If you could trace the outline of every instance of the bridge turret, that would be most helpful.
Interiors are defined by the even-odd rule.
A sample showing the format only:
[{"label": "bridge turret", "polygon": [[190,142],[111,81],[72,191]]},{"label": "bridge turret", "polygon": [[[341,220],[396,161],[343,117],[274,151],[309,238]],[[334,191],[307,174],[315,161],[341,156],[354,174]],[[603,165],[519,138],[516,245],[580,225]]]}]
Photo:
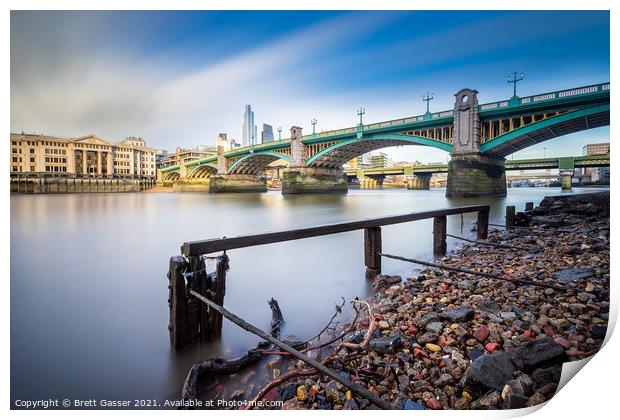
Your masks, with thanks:
[{"label": "bridge turret", "polygon": [[503,158],[489,154],[481,154],[480,149],[480,121],[477,96],[477,90],[465,88],[455,94],[454,119],[451,159],[449,163],[446,197],[455,197],[506,196],[506,183],[504,162]]},{"label": "bridge turret", "polygon": [[478,110],[477,90],[465,88],[459,91],[455,96],[453,141],[453,148],[452,155],[464,153],[478,153],[480,150],[480,122]]},{"label": "bridge turret", "polygon": [[227,174],[228,170],[228,160],[224,155],[224,147],[220,145],[220,146],[217,147],[217,174],[221,175],[226,174]]},{"label": "bridge turret", "polygon": [[305,166],[305,157],[306,159],[305,147],[301,140],[302,136],[302,128],[294,125],[291,129],[291,150],[292,166],[299,167]]}]

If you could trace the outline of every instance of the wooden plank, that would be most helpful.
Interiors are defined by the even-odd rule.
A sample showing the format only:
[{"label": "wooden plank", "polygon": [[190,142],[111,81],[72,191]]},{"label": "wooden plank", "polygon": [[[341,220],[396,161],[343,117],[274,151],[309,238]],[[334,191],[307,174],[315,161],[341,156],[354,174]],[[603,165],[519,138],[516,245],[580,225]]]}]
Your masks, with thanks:
[{"label": "wooden plank", "polygon": [[444,214],[444,216],[438,216],[434,217],[433,226],[433,251],[435,255],[445,256],[447,248],[446,238],[447,230],[447,218]]},{"label": "wooden plank", "polygon": [[506,216],[505,214],[506,226],[509,230],[510,229],[514,227],[515,215],[515,206],[506,206]]},{"label": "wooden plank", "polygon": [[187,296],[185,284],[185,279],[183,275],[185,271],[187,263],[182,256],[175,256],[170,259],[168,278],[169,278],[169,302],[170,316],[169,329],[171,345],[173,349],[178,350],[188,346],[191,342],[189,331],[189,326]]},{"label": "wooden plank", "polygon": [[[224,302],[225,291],[226,287],[226,272],[229,267],[229,261],[228,257],[225,253],[218,258],[216,268],[216,277],[212,289],[212,301],[221,306]],[[222,328],[222,314],[211,310],[210,315],[210,320],[211,324],[209,330],[209,337],[212,339],[221,336]]]},{"label": "wooden plank", "polygon": [[213,253],[228,250],[287,241],[353,231],[369,228],[427,219],[436,217],[489,210],[489,205],[474,205],[420,212],[347,222],[296,229],[228,238],[217,238],[206,240],[187,242],[182,245],[181,250],[185,256],[192,256]]},{"label": "wooden plank", "polygon": [[486,210],[482,210],[478,212],[477,221],[477,239],[485,239],[488,237],[489,215],[489,209],[487,208]]},{"label": "wooden plank", "polygon": [[367,268],[366,271],[366,277],[373,280],[375,276],[381,272],[381,258],[382,246],[381,227],[364,228],[364,254],[365,264]]}]

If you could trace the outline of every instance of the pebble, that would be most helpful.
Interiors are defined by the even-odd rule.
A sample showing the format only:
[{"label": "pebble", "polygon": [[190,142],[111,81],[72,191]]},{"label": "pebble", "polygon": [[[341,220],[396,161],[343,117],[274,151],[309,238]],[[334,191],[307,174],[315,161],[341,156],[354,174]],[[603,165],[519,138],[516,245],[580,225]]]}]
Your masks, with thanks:
[{"label": "pebble", "polygon": [[432,352],[436,352],[441,351],[441,347],[435,344],[429,343],[428,342],[425,346],[428,350]]}]

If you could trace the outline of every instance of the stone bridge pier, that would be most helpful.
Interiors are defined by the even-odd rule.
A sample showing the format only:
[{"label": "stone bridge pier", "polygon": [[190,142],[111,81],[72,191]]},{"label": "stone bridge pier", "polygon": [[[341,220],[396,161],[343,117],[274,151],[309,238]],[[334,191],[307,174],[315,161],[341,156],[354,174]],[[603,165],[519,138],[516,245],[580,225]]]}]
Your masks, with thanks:
[{"label": "stone bridge pier", "polygon": [[292,162],[288,169],[284,170],[282,180],[282,194],[328,193],[347,193],[348,189],[347,180],[342,168],[329,168],[306,166],[305,161],[307,157],[307,150],[301,139],[302,131],[301,127],[293,126],[291,129],[291,156]]},{"label": "stone bridge pier", "polygon": [[209,178],[209,191],[212,193],[222,193],[233,192],[237,193],[254,192],[267,192],[266,178],[259,174],[248,174],[228,173],[229,165],[228,159],[224,155],[223,147],[218,146],[217,153],[217,173]]},{"label": "stone bridge pier", "polygon": [[463,89],[456,94],[454,113],[453,148],[448,166],[448,178],[446,196],[450,198],[467,197],[506,197],[507,191],[504,158],[480,152],[480,121],[478,109],[477,91],[472,89]]},{"label": "stone bridge pier", "polygon": [[432,173],[420,173],[407,176],[406,180],[407,190],[426,190],[430,189],[430,181],[432,177]]}]

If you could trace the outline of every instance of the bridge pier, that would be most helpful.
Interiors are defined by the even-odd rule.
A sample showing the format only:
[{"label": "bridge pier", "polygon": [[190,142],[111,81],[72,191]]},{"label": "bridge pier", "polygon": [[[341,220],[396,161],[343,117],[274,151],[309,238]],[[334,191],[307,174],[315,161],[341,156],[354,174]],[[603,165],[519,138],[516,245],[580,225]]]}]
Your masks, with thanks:
[{"label": "bridge pier", "polygon": [[564,191],[568,191],[572,190],[572,182],[574,174],[574,170],[570,169],[572,170],[561,170],[560,172],[561,184],[561,189]]},{"label": "bridge pier", "polygon": [[432,173],[420,173],[418,174],[414,174],[410,176],[407,176],[407,190],[426,190],[430,189],[430,181],[432,177]]},{"label": "bridge pier", "polygon": [[221,193],[232,192],[236,193],[259,192],[267,192],[267,187],[266,178],[259,175],[237,174],[218,174],[210,177],[209,180],[209,192],[214,193]]},{"label": "bridge pier", "polygon": [[332,193],[347,193],[348,189],[347,179],[342,168],[328,168],[305,166],[305,160],[307,151],[301,140],[302,132],[301,128],[295,126],[291,128],[291,155],[292,163],[290,167],[284,171],[282,179],[282,194]]},{"label": "bridge pier", "polygon": [[504,159],[489,156],[481,154],[474,154],[472,155],[463,155],[453,156],[448,165],[448,178],[446,196],[450,198],[469,197],[505,197],[507,193],[507,187],[504,163]]},{"label": "bridge pier", "polygon": [[500,157],[480,153],[480,121],[478,110],[477,91],[472,89],[463,89],[455,95],[453,149],[448,167],[448,178],[446,196],[450,198],[467,197],[505,197],[507,193],[504,159]]},{"label": "bridge pier", "polygon": [[210,183],[209,178],[199,178],[195,179],[187,178],[181,178],[177,180],[172,182],[172,187],[174,192],[210,192]]}]

